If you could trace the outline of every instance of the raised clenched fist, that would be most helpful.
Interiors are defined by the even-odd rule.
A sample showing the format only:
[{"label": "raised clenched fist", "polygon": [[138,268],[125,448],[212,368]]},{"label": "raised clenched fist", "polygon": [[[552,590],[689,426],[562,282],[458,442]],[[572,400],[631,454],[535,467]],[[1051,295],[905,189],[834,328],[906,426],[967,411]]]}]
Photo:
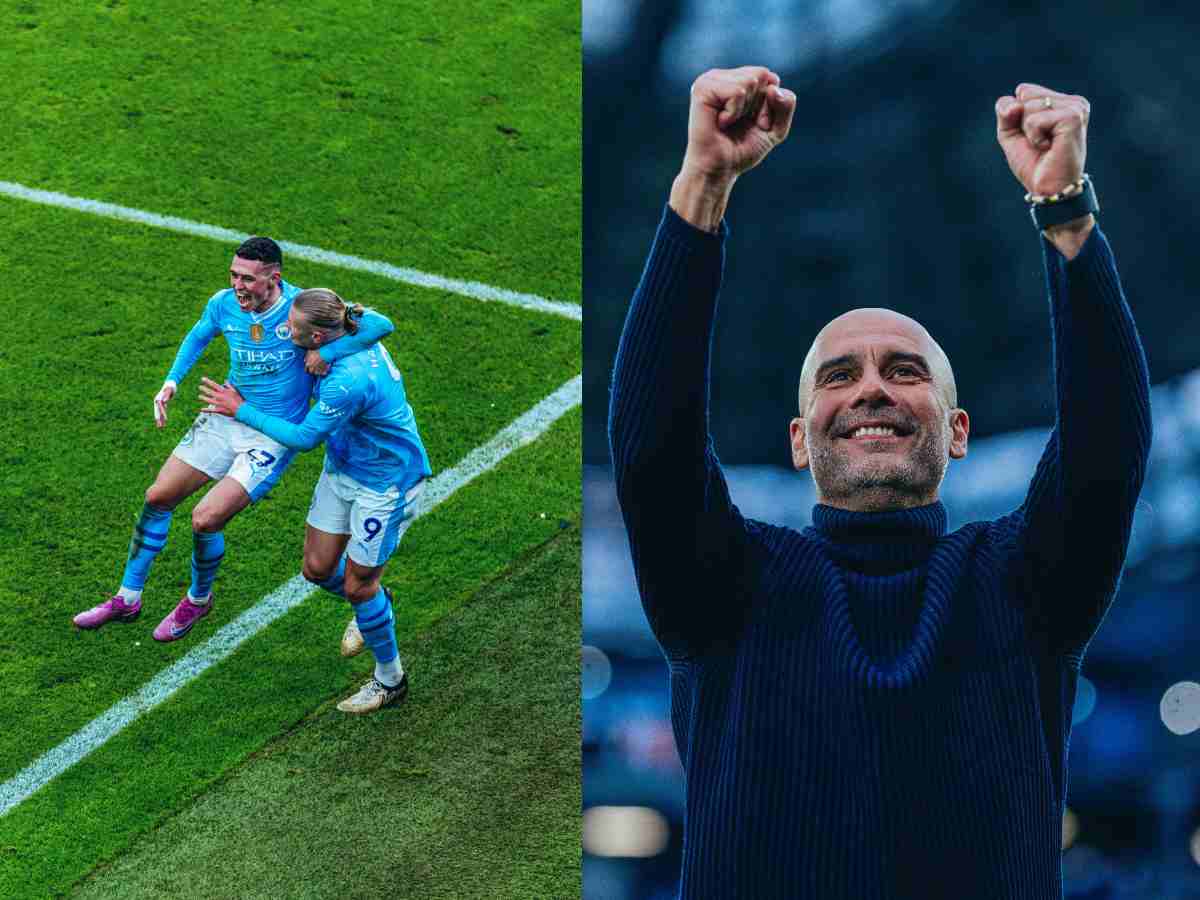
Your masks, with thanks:
[{"label": "raised clenched fist", "polygon": [[780,86],[780,78],[764,67],[743,67],[730,70],[710,70],[695,80],[691,90],[687,149],[681,170],[672,187],[669,203],[672,209],[686,221],[703,230],[716,231],[722,219],[731,189],[738,176],[758,163],[776,146],[786,140],[796,106],[796,95]]},{"label": "raised clenched fist", "polygon": [[1036,84],[1021,83],[1013,94],[996,100],[997,136],[1011,170],[1028,193],[1050,196],[1082,178],[1086,153],[1086,137],[1091,105],[1084,97],[1064,94]]},{"label": "raised clenched fist", "polygon": [[734,178],[758,163],[776,146],[787,138],[796,104],[795,95],[780,86],[780,77],[763,67],[748,66],[730,70],[712,69],[703,74],[692,84],[688,132],[688,142],[683,171],[711,179]]}]

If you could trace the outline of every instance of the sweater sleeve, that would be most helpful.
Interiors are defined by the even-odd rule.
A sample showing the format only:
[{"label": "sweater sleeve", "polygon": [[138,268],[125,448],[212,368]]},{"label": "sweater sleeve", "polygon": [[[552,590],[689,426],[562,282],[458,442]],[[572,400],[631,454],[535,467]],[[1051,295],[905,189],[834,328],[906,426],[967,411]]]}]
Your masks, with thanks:
[{"label": "sweater sleeve", "polygon": [[654,633],[668,654],[685,655],[712,637],[727,637],[737,611],[734,598],[745,532],[743,521],[731,501],[708,431],[709,360],[712,330],[722,273],[726,226],[716,236],[694,228],[667,207],[626,318],[617,353],[610,400],[609,433],[616,486],[643,606]]},{"label": "sweater sleeve", "polygon": [[1116,593],[1130,537],[1135,506],[1144,479],[1151,439],[1148,371],[1143,349],[1105,236],[1097,225],[1076,257],[1068,262],[1049,241],[1044,241],[1045,269],[1051,309],[1057,420],[1020,511],[1024,520],[1024,559],[1030,579],[1030,602],[1034,623],[1055,650],[1079,655],[1096,631]]}]

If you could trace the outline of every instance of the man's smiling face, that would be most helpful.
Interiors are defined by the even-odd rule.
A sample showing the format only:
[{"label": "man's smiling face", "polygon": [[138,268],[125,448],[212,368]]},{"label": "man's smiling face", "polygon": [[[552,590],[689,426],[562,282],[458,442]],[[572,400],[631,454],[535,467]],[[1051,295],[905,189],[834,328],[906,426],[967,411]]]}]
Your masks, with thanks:
[{"label": "man's smiling face", "polygon": [[234,290],[239,308],[244,312],[263,312],[274,302],[281,279],[280,269],[278,265],[257,260],[246,259],[234,255],[229,272],[231,286]]},{"label": "man's smiling face", "polygon": [[948,359],[922,326],[907,317],[886,309],[860,309],[844,314],[822,329],[806,359],[800,385],[801,415],[790,424],[794,466],[811,468],[820,503],[853,510],[899,509],[935,502],[949,459],[966,455],[969,421],[965,412],[956,408],[956,390]]}]

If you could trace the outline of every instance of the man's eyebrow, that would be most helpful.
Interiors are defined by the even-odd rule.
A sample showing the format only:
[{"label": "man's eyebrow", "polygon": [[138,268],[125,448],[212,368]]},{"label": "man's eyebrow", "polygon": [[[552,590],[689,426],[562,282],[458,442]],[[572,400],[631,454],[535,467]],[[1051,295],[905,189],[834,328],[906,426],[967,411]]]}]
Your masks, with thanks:
[{"label": "man's eyebrow", "polygon": [[859,355],[851,353],[849,354],[844,354],[821,363],[814,376],[814,381],[819,381],[820,377],[826,372],[831,369],[847,365],[854,366],[859,365]]},{"label": "man's eyebrow", "polygon": [[884,364],[893,364],[899,362],[906,362],[915,364],[927,372],[932,370],[926,358],[920,354],[916,353],[901,351],[893,351],[886,354],[884,358]]}]

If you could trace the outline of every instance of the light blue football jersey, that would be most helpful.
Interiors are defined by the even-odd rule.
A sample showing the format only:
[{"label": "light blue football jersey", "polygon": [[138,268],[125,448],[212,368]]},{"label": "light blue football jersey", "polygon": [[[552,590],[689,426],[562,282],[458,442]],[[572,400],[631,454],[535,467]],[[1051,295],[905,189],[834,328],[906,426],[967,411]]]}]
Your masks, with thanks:
[{"label": "light blue football jersey", "polygon": [[[223,334],[230,349],[230,365],[226,379],[256,408],[292,422],[299,422],[305,417],[315,382],[304,368],[305,350],[292,342],[287,323],[293,299],[302,289],[283,281],[281,285],[281,295],[272,306],[260,313],[241,311],[233,289],[222,290],[210,298],[202,315],[183,341],[167,378],[180,384],[211,340]],[[357,335],[346,335],[322,349],[322,355],[331,363],[345,354],[356,353],[394,330],[388,318],[369,310],[363,317]]]},{"label": "light blue football jersey", "polygon": [[317,400],[301,423],[296,425],[247,403],[240,407],[236,418],[290,448],[308,450],[326,441],[325,470],[344,473],[366,487],[382,492],[394,486],[403,492],[432,471],[400,373],[382,343],[340,359],[318,384]]}]

